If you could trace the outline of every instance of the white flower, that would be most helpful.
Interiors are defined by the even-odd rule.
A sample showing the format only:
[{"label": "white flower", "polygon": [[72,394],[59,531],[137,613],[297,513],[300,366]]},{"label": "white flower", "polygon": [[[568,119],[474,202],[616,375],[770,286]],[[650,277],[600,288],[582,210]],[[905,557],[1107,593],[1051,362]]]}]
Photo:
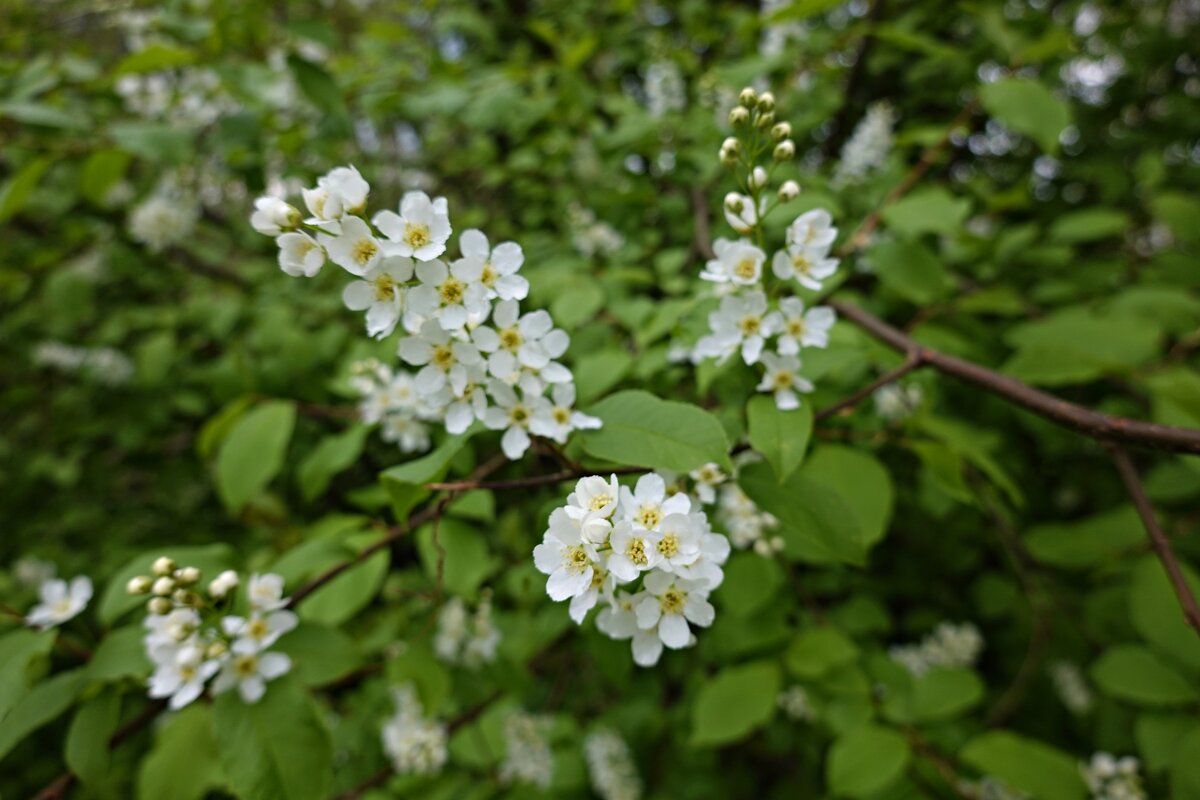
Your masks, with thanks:
[{"label": "white flower", "polygon": [[595,417],[573,410],[576,395],[574,383],[559,383],[554,386],[551,395],[552,403],[544,403],[537,410],[529,428],[537,435],[552,439],[561,444],[565,444],[571,431],[595,429],[602,427],[602,421]]},{"label": "white flower", "polygon": [[404,284],[413,276],[414,266],[411,258],[391,256],[380,260],[362,275],[364,279],[347,284],[343,292],[343,302],[349,310],[367,311],[366,322],[368,335],[378,338],[384,338],[393,332],[400,319],[404,303]]},{"label": "white flower", "polygon": [[583,541],[578,523],[570,518],[564,509],[558,508],[549,517],[549,527],[544,535],[543,542],[535,547],[533,553],[536,568],[544,574],[548,575],[547,592],[551,599],[557,602],[582,594],[590,587],[595,572],[594,563],[597,554],[591,545]]},{"label": "white flower", "polygon": [[[656,546],[660,560],[656,565],[661,571],[679,574],[689,578],[694,576],[685,573],[688,568],[695,564],[701,557],[701,532],[694,523],[692,516],[686,513],[672,513],[663,518],[659,529],[660,533]],[[681,494],[676,497],[686,500]]]},{"label": "white flower", "polygon": [[726,481],[727,477],[716,463],[708,463],[690,472],[689,476],[695,483],[695,492],[701,503],[706,505],[714,503],[716,497],[715,488]]},{"label": "white flower", "polygon": [[786,297],[779,302],[780,310],[779,337],[777,345],[778,352],[782,355],[796,355],[802,347],[828,347],[829,331],[836,319],[836,315],[832,308],[822,306],[809,309],[806,313],[803,301],[796,297]]},{"label": "white flower", "polygon": [[[597,520],[604,521],[610,520],[616,511],[620,496],[620,489],[615,473],[607,480],[599,476],[590,476],[579,479],[574,491],[568,495],[565,511],[567,515],[581,523]],[[603,539],[591,539],[598,542]]]},{"label": "white flower", "polygon": [[814,291],[819,291],[822,287],[822,281],[835,273],[839,263],[837,259],[828,258],[823,255],[814,256],[812,250],[798,245],[790,245],[784,250],[778,251],[773,258],[772,267],[774,273],[780,280],[788,280],[794,278],[803,286]]},{"label": "white flower", "polygon": [[518,378],[526,371],[553,383],[570,381],[570,372],[551,360],[563,355],[569,344],[569,337],[564,331],[553,327],[553,320],[545,310],[537,310],[520,316],[518,302],[514,300],[503,300],[495,304],[492,314],[492,322],[496,329],[482,325],[472,331],[472,338],[481,352],[490,354],[488,361],[490,374],[507,383],[515,383],[511,379],[515,372]]},{"label": "white flower", "polygon": [[445,727],[423,717],[421,705],[411,684],[407,684],[392,691],[397,710],[395,715],[384,724],[382,731],[383,748],[390,757],[396,772],[402,775],[411,773],[428,775],[438,773],[447,759],[447,731]]},{"label": "white flower", "polygon": [[505,757],[499,768],[499,777],[502,783],[525,782],[544,789],[549,788],[553,771],[553,754],[546,737],[549,726],[549,718],[531,715],[522,711],[514,711],[507,716],[504,723]]},{"label": "white flower", "polygon": [[304,232],[289,232],[277,237],[276,242],[279,247],[278,262],[281,269],[289,275],[311,277],[319,273],[326,260],[325,249],[314,239]]},{"label": "white flower", "polygon": [[638,625],[636,608],[646,599],[650,597],[645,591],[634,594],[618,591],[613,599],[612,604],[601,610],[596,619],[597,628],[614,640],[631,640],[631,649],[634,661],[638,666],[647,667],[655,665],[661,656],[663,645],[656,626],[643,630]]},{"label": "white flower", "polygon": [[712,245],[716,258],[709,260],[700,275],[700,279],[721,283],[729,282],[739,285],[755,285],[761,280],[762,270],[766,257],[762,250],[745,239],[734,241],[720,238]]},{"label": "white flower", "polygon": [[598,603],[602,596],[610,597],[617,583],[617,577],[607,570],[608,561],[611,560],[611,552],[606,559],[605,554],[598,554],[593,564],[593,576],[589,587],[582,593],[571,598],[568,608],[568,613],[571,619],[577,624],[582,624],[588,612]]},{"label": "white flower", "polygon": [[921,406],[923,399],[923,391],[920,385],[914,384],[903,385],[896,383],[891,383],[881,387],[875,391],[873,396],[877,412],[886,421],[900,421],[910,416]]},{"label": "white flower", "polygon": [[381,244],[375,237],[366,223],[360,217],[348,216],[341,221],[340,230],[336,235],[322,232],[318,234],[318,239],[331,260],[355,276],[364,276],[378,264],[383,255]]},{"label": "white flower", "polygon": [[696,354],[702,358],[714,357],[723,360],[727,358],[740,348],[742,357],[746,364],[753,364],[759,361],[767,337],[773,334],[776,318],[767,314],[767,298],[763,292],[755,290],[739,295],[731,295],[723,298],[718,310],[709,314],[710,335],[703,337],[696,345]]},{"label": "white flower", "polygon": [[812,383],[798,374],[801,364],[799,358],[792,356],[784,356],[769,352],[765,352],[762,357],[766,371],[758,387],[758,391],[774,393],[777,407],[782,410],[791,410],[799,407],[800,401],[797,392],[810,393],[814,388]]},{"label": "white flower", "polygon": [[173,650],[182,643],[190,639],[199,627],[201,620],[199,614],[192,608],[177,608],[165,615],[153,615],[146,617],[144,624],[148,631],[144,641],[148,650],[161,647]]},{"label": "white flower", "polygon": [[766,211],[767,197],[763,196],[756,207],[753,200],[750,196],[731,193],[725,198],[724,209],[726,220],[737,233],[744,236],[752,232]]},{"label": "white flower", "polygon": [[589,734],[584,741],[584,752],[593,789],[602,800],[639,800],[642,792],[642,783],[626,743],[614,731],[601,729]]},{"label": "white flower", "polygon": [[462,389],[446,407],[444,414],[444,423],[447,431],[455,435],[465,432],[475,420],[485,421],[489,410],[486,389],[488,378],[481,362],[465,365],[467,380]]},{"label": "white flower", "polygon": [[283,607],[287,604],[282,595],[284,582],[281,575],[268,573],[263,575],[253,574],[250,579],[248,586],[248,595],[252,608],[257,611],[266,612],[275,610]]},{"label": "white flower", "polygon": [[408,301],[411,312],[424,318],[435,317],[445,329],[453,331],[463,328],[471,317],[482,318],[486,313],[488,305],[486,286],[479,282],[482,267],[479,262],[464,260],[457,261],[450,269],[439,259],[417,264],[415,272],[421,284],[410,291]]},{"label": "white flower", "polygon": [[416,418],[399,413],[387,414],[382,423],[382,437],[384,441],[396,443],[402,452],[407,453],[421,452],[429,448],[431,443],[429,427]]},{"label": "white flower", "polygon": [[255,199],[255,211],[251,214],[250,224],[259,233],[270,236],[278,236],[286,230],[297,227],[301,220],[300,212],[295,208],[280,198],[272,196],[263,196]]},{"label": "white flower", "polygon": [[422,367],[415,377],[416,389],[423,395],[435,394],[448,383],[456,394],[460,394],[465,390],[469,377],[464,365],[479,363],[481,358],[477,349],[469,343],[451,340],[450,333],[433,320],[429,320],[422,326],[418,335],[406,337],[399,342],[398,355],[409,364]]},{"label": "white flower", "polygon": [[146,245],[147,249],[156,252],[185,239],[191,232],[199,215],[199,211],[194,204],[162,195],[155,195],[146,200],[131,211],[128,224],[130,234],[133,239]]},{"label": "white flower", "polygon": [[239,585],[239,578],[237,573],[232,570],[225,570],[219,574],[208,584],[208,592],[213,599],[220,600],[224,598]]},{"label": "white flower", "polygon": [[1072,714],[1079,715],[1088,714],[1094,705],[1094,698],[1081,670],[1076,664],[1065,661],[1056,661],[1049,665],[1049,670],[1054,687],[1062,703]]},{"label": "white flower", "polygon": [[815,209],[804,213],[795,219],[786,231],[786,241],[789,246],[796,246],[810,249],[817,254],[825,254],[836,238],[837,234],[837,228],[833,227],[831,214],[824,209]]},{"label": "white flower", "polygon": [[794,685],[780,693],[777,699],[777,704],[789,718],[795,721],[808,721],[814,719],[814,712],[807,693],[800,685]]},{"label": "white flower", "polygon": [[75,617],[85,609],[93,594],[93,586],[89,577],[77,576],[68,584],[65,580],[57,579],[46,580],[39,588],[39,595],[41,602],[32,608],[26,618],[26,624],[44,630],[57,626]]},{"label": "white flower", "polygon": [[244,702],[255,703],[262,697],[266,689],[266,683],[287,673],[292,667],[290,658],[285,654],[273,652],[246,652],[232,654],[224,663],[212,686],[214,694],[220,694],[236,686]]},{"label": "white flower", "polygon": [[517,274],[523,264],[524,256],[520,245],[513,242],[504,242],[491,249],[487,238],[480,230],[470,229],[460,234],[459,245],[464,260],[476,261],[481,265],[479,281],[486,287],[489,299],[520,300],[527,296],[529,287],[528,280]]},{"label": "white flower", "polygon": [[398,214],[389,210],[382,211],[375,215],[372,221],[388,240],[385,245],[389,254],[414,257],[417,261],[429,261],[436,258],[444,252],[452,229],[448,217],[448,206],[445,198],[431,199],[425,192],[412,191],[403,195]]},{"label": "white flower", "polygon": [[205,683],[220,669],[220,663],[216,660],[205,660],[203,648],[194,645],[187,645],[177,649],[173,648],[159,652],[167,657],[160,662],[149,680],[148,695],[152,698],[170,698],[168,705],[173,711],[182,708],[197,699],[203,691]]},{"label": "white flower", "polygon": [[607,570],[622,582],[630,582],[636,580],[639,574],[657,566],[661,560],[657,547],[661,535],[654,531],[643,529],[635,529],[629,521],[620,521],[613,528],[610,540],[612,552],[607,562]]},{"label": "white flower", "polygon": [[322,227],[332,232],[337,232],[338,228],[337,222],[349,213],[361,213],[365,208],[370,186],[353,166],[336,168],[318,180],[317,188],[303,190],[302,194],[306,205],[312,215],[306,222]]},{"label": "white flower", "polygon": [[835,183],[841,184],[861,178],[871,171],[882,165],[892,145],[892,131],[896,118],[895,112],[888,102],[878,102],[871,105],[842,148],[839,162],[834,178]]},{"label": "white flower", "polygon": [[690,644],[692,637],[688,622],[704,628],[711,625],[715,617],[715,611],[707,599],[707,593],[696,583],[661,571],[654,571],[645,576],[644,585],[649,595],[640,601],[635,609],[639,629],[648,630],[657,627],[658,635],[664,645],[673,649],[684,648]]},{"label": "white flower", "polygon": [[505,383],[493,379],[489,385],[489,392],[497,405],[487,409],[483,420],[485,425],[492,430],[505,430],[501,440],[501,446],[504,453],[510,460],[516,460],[522,457],[531,444],[528,431],[534,417],[543,413],[542,409],[546,404],[544,398],[531,396],[524,391],[520,398],[515,391]]},{"label": "white flower", "polygon": [[690,510],[690,501],[686,495],[679,493],[667,497],[666,482],[660,474],[649,473],[640,477],[633,491],[624,486],[620,487],[620,500],[623,518],[632,522],[634,526],[646,530],[657,531],[667,515],[686,515]]},{"label": "white flower", "polygon": [[298,618],[295,613],[285,610],[278,610],[268,614],[256,613],[247,618],[236,616],[226,616],[221,621],[222,628],[226,635],[234,637],[233,650],[238,653],[257,652],[266,649],[276,642],[282,635],[294,629],[298,624]]}]

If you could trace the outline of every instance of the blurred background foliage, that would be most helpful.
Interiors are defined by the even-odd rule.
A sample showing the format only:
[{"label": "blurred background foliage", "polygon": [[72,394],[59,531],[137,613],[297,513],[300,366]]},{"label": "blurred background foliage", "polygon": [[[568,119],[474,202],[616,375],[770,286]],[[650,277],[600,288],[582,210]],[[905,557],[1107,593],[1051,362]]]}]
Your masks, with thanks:
[{"label": "blurred background foliage", "polygon": [[[280,275],[271,247],[244,222],[257,193],[298,190],[335,165],[353,162],[373,185],[373,208],[391,207],[412,187],[447,196],[455,225],[523,244],[533,306],[546,307],[572,336],[570,356],[584,407],[613,388],[636,387],[706,406],[740,439],[754,376],[739,366],[696,372],[670,360],[672,344],[699,333],[713,301],[695,300],[704,245],[725,232],[718,206],[729,186],[715,156],[739,88],[771,88],[797,142],[798,210],[825,206],[845,233],[881,204],[931,144],[950,138],[916,188],[888,208],[864,252],[845,261],[840,291],[930,344],[1112,414],[1200,427],[1200,59],[1200,7],[1191,0],[939,3],[920,0],[737,2],[169,2],[157,4],[0,0],[0,263],[0,510],[0,597],[22,609],[34,598],[18,566],[33,557],[105,583],[140,554],[200,544],[218,561],[311,576],[337,555],[362,547],[393,501],[377,475],[404,458],[353,423],[349,365],[371,355],[391,362],[393,345],[366,340],[331,268],[310,282]],[[1200,798],[1200,644],[1184,623],[1102,447],[970,388],[924,372],[908,379],[915,407],[884,419],[872,404],[818,426],[805,470],[880,529],[866,569],[817,566],[738,553],[715,600],[721,615],[707,640],[647,673],[631,666],[625,645],[573,628],[545,597],[528,558],[558,489],[516,497],[482,492],[454,521],[446,588],[467,598],[492,585],[505,638],[502,661],[475,679],[431,662],[397,664],[390,642],[420,638],[432,607],[403,593],[432,581],[428,535],[373,566],[364,595],[329,600],[313,617],[350,649],[313,684],[386,660],[392,680],[420,671],[449,718],[499,686],[513,702],[557,715],[555,797],[587,793],[578,732],[601,718],[629,739],[651,797],[975,797],[952,783],[993,775],[1037,798],[1086,797],[1073,765],[1100,750],[1140,756],[1153,797]],[[215,761],[159,794],[154,770],[185,776],[170,758],[202,758],[165,729],[122,746],[79,796],[198,797],[226,786]],[[975,622],[987,642],[977,667],[922,701],[884,654],[890,644],[918,640],[941,620]],[[383,679],[322,696],[340,759],[332,790],[352,787],[384,763],[377,746]],[[1137,459],[1165,526],[1183,560],[1200,564],[1200,461],[1150,453]],[[900,359],[842,322],[829,349],[806,360],[817,409],[839,399]],[[27,797],[61,771],[68,713],[15,742],[0,766],[0,793]],[[279,464],[262,476],[221,475],[222,451],[241,421],[284,400]],[[391,786],[424,797],[493,797],[488,753],[463,742],[442,779]],[[839,154],[859,122],[881,102],[896,119],[893,146],[865,176],[838,176]],[[183,238],[154,247],[138,240],[133,216],[152,198],[167,197],[195,223]],[[1047,664],[1078,664],[1097,693],[1088,713],[1074,715],[1058,700]],[[776,692],[803,684],[819,713],[803,724],[774,709]],[[101,684],[122,695],[125,719],[143,704],[134,666]],[[479,435],[448,468],[461,475],[496,449],[494,434]],[[29,661],[27,685],[71,659],[58,653]],[[712,705],[762,707],[750,720],[710,720]],[[103,638],[115,615],[84,626],[89,647]],[[918,705],[904,709],[880,701],[880,685]],[[537,672],[520,667],[553,641]],[[467,730],[498,730],[489,716]],[[223,479],[247,494],[217,493]]]}]

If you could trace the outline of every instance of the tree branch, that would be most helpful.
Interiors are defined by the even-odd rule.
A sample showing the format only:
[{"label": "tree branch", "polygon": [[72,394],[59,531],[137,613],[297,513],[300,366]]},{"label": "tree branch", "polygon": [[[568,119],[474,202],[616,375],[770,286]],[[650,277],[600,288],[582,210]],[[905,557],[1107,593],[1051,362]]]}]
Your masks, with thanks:
[{"label": "tree branch", "polygon": [[648,468],[632,466],[622,466],[608,469],[593,469],[583,468],[562,470],[558,472],[520,478],[491,481],[469,480],[449,482],[437,482],[425,484],[425,488],[433,490],[445,490],[458,492],[479,489],[487,489],[502,490],[542,486],[599,474],[613,474],[620,475],[649,472]]},{"label": "tree branch", "polygon": [[1109,449],[1118,471],[1144,525],[1153,548],[1168,576],[1187,622],[1200,634],[1200,608],[1175,555],[1169,540],[1160,527],[1133,463],[1123,448],[1115,444],[1108,444]]},{"label": "tree branch", "polygon": [[923,362],[920,353],[915,350],[906,354],[905,362],[900,366],[886,373],[871,383],[838,402],[832,405],[817,411],[814,416],[814,420],[821,420],[852,408],[883,386],[892,383],[922,366]]}]

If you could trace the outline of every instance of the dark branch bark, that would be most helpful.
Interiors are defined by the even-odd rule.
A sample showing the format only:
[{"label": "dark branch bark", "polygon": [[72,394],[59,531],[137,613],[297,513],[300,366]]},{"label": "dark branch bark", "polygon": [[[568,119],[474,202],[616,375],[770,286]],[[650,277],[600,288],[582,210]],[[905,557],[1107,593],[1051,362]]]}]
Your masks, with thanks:
[{"label": "dark branch bark", "polygon": [[900,366],[886,373],[868,385],[858,390],[842,400],[815,413],[814,419],[819,421],[854,407],[881,387],[898,380],[909,373],[917,369],[923,364],[919,353],[908,353],[904,363]]}]

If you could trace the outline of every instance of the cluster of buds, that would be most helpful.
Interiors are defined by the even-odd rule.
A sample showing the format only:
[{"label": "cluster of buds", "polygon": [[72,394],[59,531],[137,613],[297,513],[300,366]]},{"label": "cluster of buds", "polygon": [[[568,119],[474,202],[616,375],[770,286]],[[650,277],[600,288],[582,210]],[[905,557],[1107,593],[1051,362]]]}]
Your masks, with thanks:
[{"label": "cluster of buds", "polygon": [[[206,601],[196,589],[202,577],[201,571],[195,566],[180,566],[171,558],[163,555],[153,562],[150,575],[139,575],[129,579],[126,588],[130,595],[152,595],[147,604],[148,613],[159,616],[168,614],[177,607],[197,609],[205,605]],[[212,600],[222,600],[238,583],[238,575],[231,570],[223,572],[208,585],[208,593]]]},{"label": "cluster of buds", "polygon": [[[752,87],[747,87],[739,94],[739,104],[730,111],[729,120],[736,134],[725,139],[719,151],[720,162],[729,169],[745,168],[749,174],[746,181],[749,194],[758,202],[761,194],[770,183],[770,170],[756,164],[769,151],[775,165],[794,159],[796,150],[790,123],[776,120],[774,95],[769,92],[757,93]],[[797,197],[801,189],[795,180],[787,180],[781,184],[776,194],[779,201],[787,202]],[[729,208],[729,196],[725,205],[732,213],[741,214],[742,210]]]}]

